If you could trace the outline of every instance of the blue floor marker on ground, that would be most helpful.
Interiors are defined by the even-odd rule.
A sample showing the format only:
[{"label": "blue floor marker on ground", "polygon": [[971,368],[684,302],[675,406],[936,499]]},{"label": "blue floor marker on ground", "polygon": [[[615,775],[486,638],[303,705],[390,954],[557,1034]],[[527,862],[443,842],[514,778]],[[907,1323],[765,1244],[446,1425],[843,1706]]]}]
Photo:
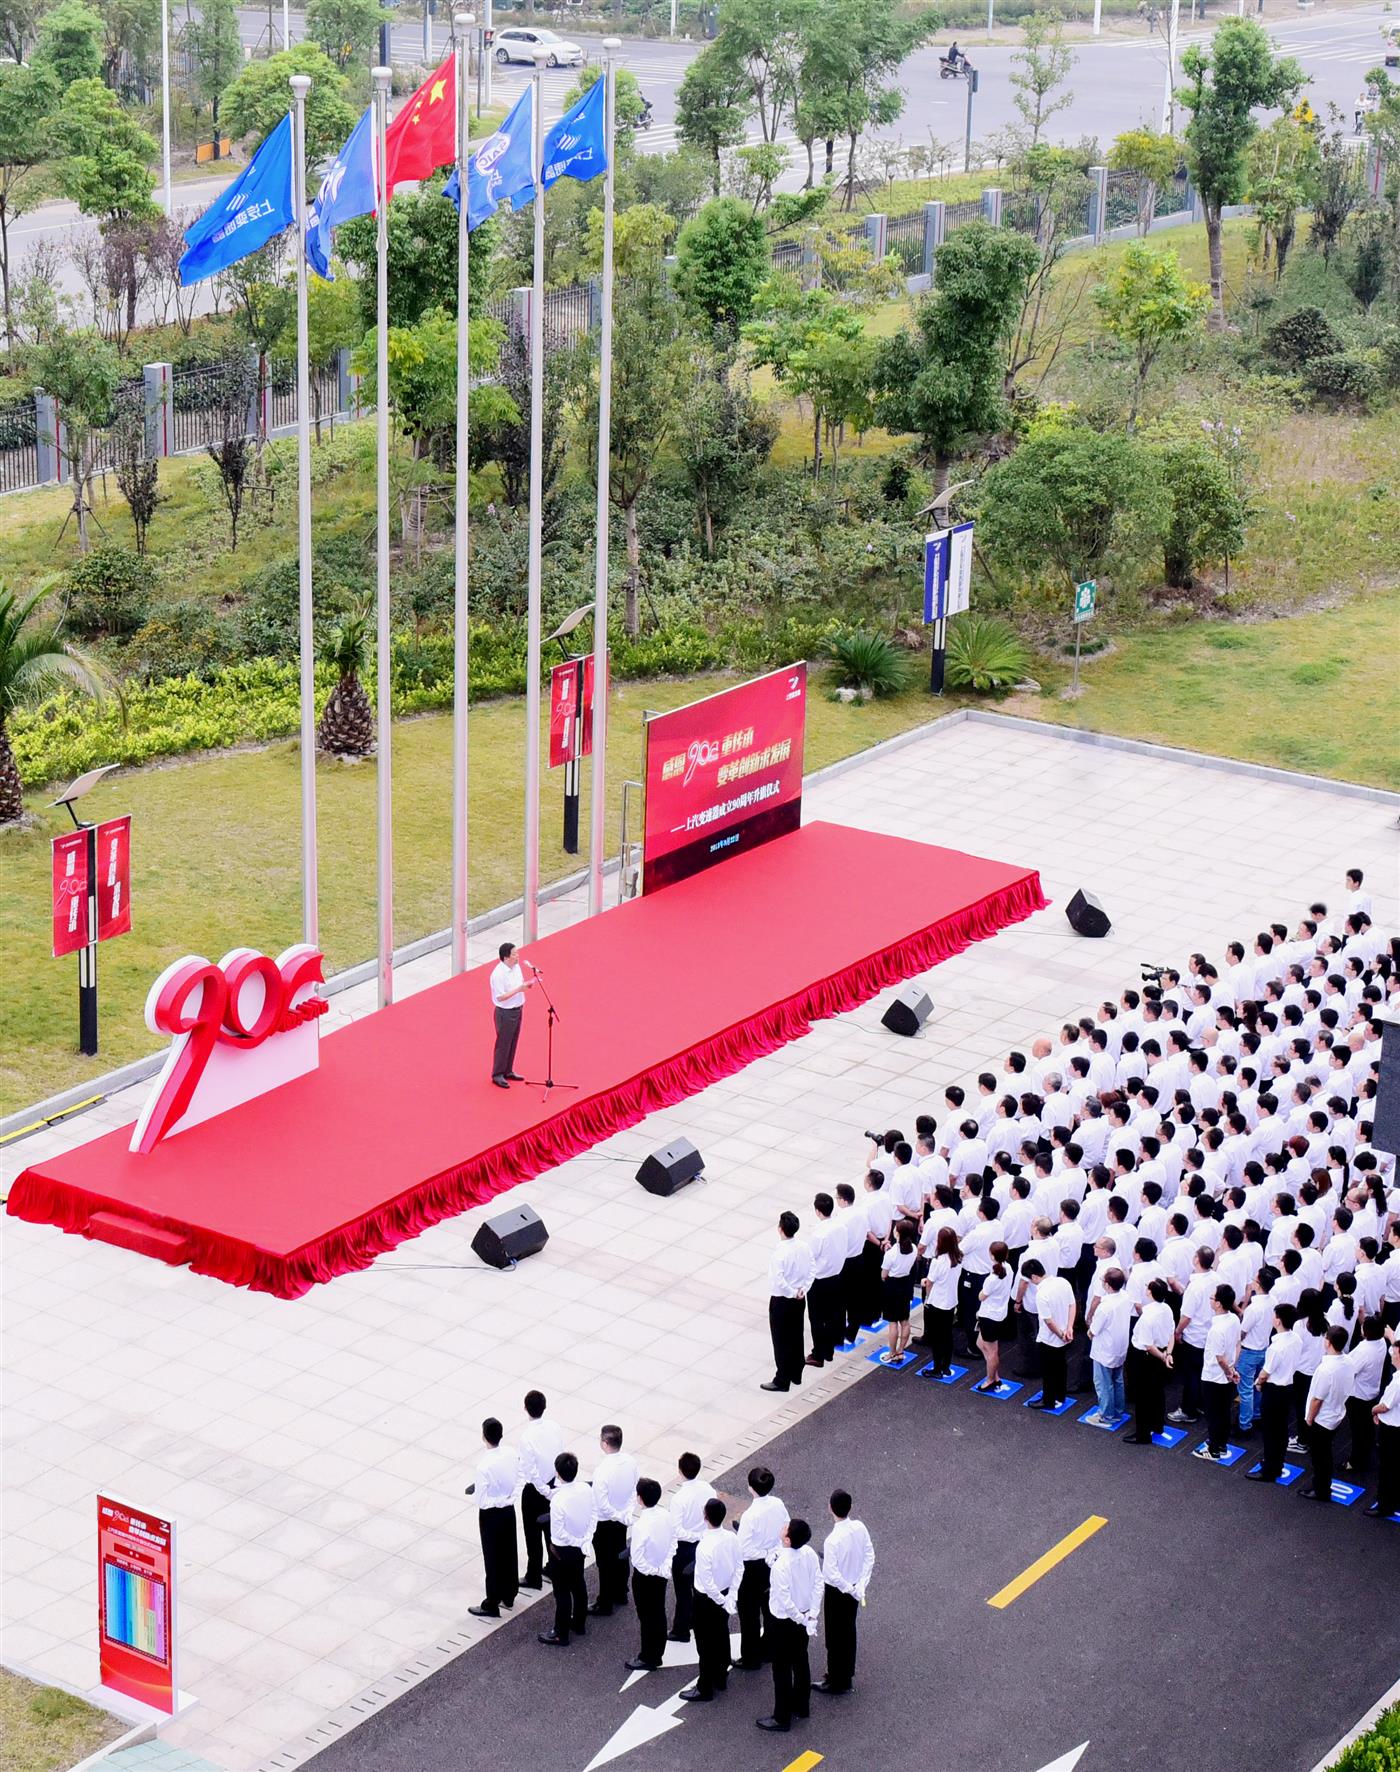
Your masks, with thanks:
[{"label": "blue floor marker on ground", "polygon": [[1127,1412],[1110,1421],[1105,1422],[1098,1419],[1098,1410],[1097,1405],[1078,1417],[1079,1423],[1105,1432],[1116,1432],[1131,1420],[1131,1413]]},{"label": "blue floor marker on ground", "polygon": [[887,1361],[884,1356],[887,1350],[880,1348],[866,1355],[867,1361],[881,1366],[886,1370],[894,1372],[901,1372],[911,1365],[917,1357],[912,1349],[906,1351],[893,1361]]},{"label": "blue floor marker on ground", "polygon": [[1152,1435],[1152,1444],[1163,1449],[1172,1449],[1178,1446],[1187,1436],[1187,1430],[1169,1425],[1161,1431]]},{"label": "blue floor marker on ground", "polygon": [[[1057,1417],[1067,1413],[1075,1406],[1073,1397],[1067,1397],[1052,1410],[1044,1410],[1043,1413],[1052,1414]],[[1043,1392],[1038,1389],[1033,1396],[1023,1401],[1023,1406],[1028,1408],[1040,1402]]]},{"label": "blue floor marker on ground", "polygon": [[[1275,1480],[1277,1486],[1290,1487],[1303,1473],[1303,1466],[1285,1462],[1283,1467],[1281,1476]],[[1252,1466],[1249,1475],[1262,1470],[1262,1462],[1256,1461]]]},{"label": "blue floor marker on ground", "polygon": [[1348,1483],[1340,1479],[1334,1479],[1331,1486],[1332,1502],[1348,1508],[1359,1500],[1364,1492],[1364,1486]]},{"label": "blue floor marker on ground", "polygon": [[916,1376],[927,1379],[945,1386],[953,1385],[966,1375],[968,1367],[951,1364],[946,1375],[935,1377],[934,1362],[930,1361],[919,1368]]},{"label": "blue floor marker on ground", "polygon": [[1007,1400],[1021,1391],[1024,1387],[1020,1382],[1000,1380],[994,1390],[986,1391],[979,1390],[974,1386],[973,1393],[988,1400],[999,1401]]},{"label": "blue floor marker on ground", "polygon": [[[1239,1461],[1245,1454],[1245,1448],[1228,1442],[1224,1456],[1216,1462],[1219,1467],[1231,1467]],[[1209,1442],[1200,1442],[1204,1447]]]},{"label": "blue floor marker on ground", "polygon": [[865,1344],[866,1336],[862,1333],[851,1341],[841,1341],[836,1344],[838,1352],[851,1352]]}]

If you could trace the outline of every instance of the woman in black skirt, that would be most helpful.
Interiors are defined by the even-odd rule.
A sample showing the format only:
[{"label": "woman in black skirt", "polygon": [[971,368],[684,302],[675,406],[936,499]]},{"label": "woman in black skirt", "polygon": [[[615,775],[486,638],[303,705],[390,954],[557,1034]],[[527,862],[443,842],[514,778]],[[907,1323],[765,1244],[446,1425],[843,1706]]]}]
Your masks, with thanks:
[{"label": "woman in black skirt", "polygon": [[991,1243],[988,1252],[993,1265],[981,1289],[978,1308],[978,1342],[986,1363],[986,1377],[975,1388],[980,1391],[996,1391],[1000,1382],[1000,1351],[1003,1344],[1015,1340],[1016,1330],[1011,1304],[1014,1275],[1009,1262],[1009,1250],[1003,1241]]},{"label": "woman in black skirt", "polygon": [[884,1363],[892,1364],[901,1359],[909,1345],[912,1275],[917,1255],[916,1229],[907,1218],[895,1227],[896,1241],[884,1253],[881,1264],[883,1313],[889,1325],[888,1349],[881,1357]]},{"label": "woman in black skirt", "polygon": [[951,1372],[959,1274],[962,1258],[957,1233],[953,1226],[944,1224],[938,1231],[929,1271],[922,1284],[924,1299],[924,1334],[931,1350],[934,1375],[942,1378]]}]

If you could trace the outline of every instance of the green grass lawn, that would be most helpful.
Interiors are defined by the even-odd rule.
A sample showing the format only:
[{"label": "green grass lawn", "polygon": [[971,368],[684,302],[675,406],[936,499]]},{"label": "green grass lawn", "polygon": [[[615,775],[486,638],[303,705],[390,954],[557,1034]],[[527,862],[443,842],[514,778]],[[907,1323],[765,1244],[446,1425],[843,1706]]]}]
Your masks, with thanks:
[{"label": "green grass lawn", "polygon": [[[41,828],[0,836],[0,948],[7,956],[7,988],[0,996],[0,1104],[8,1111],[152,1049],[140,1012],[150,980],[182,951],[217,957],[238,943],[275,952],[299,936],[297,749],[286,742],[261,750],[183,761],[118,777],[95,792],[94,814],[134,813],[134,932],[105,946],[101,957],[102,1053],[83,1060],[75,1052],[76,960],[53,961],[48,950],[49,838],[62,824],[33,797]],[[1041,660],[1035,668],[1046,693],[1002,702],[1007,712],[1400,789],[1400,755],[1389,667],[1400,617],[1400,591],[1357,598],[1334,611],[1255,625],[1200,624],[1126,636],[1111,654],[1085,662],[1082,700],[1060,701],[1069,662]],[[434,716],[400,723],[395,732],[396,933],[401,942],[445,926],[448,915],[450,721]],[[369,956],[374,938],[374,768],[324,764],[318,770],[322,936],[332,970]],[[480,912],[520,892],[522,703],[502,700],[472,712],[471,905]],[[807,765],[811,770],[948,711],[958,698],[935,703],[917,690],[867,706],[838,704],[815,682],[809,713]],[[640,773],[642,710],[671,708],[723,684],[714,678],[622,685],[612,714],[610,850],[616,849],[621,782]],[[561,848],[562,778],[545,772],[541,876],[556,879],[578,865]]]},{"label": "green grass lawn", "polygon": [[43,1686],[0,1670],[0,1772],[59,1772],[83,1759],[122,1733],[123,1726],[115,1717],[57,1689]]}]

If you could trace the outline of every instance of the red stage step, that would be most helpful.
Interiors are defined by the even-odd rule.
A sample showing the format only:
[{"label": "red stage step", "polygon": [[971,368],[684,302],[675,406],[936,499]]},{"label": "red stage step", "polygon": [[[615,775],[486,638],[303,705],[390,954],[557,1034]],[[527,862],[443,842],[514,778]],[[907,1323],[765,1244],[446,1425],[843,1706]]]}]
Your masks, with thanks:
[{"label": "red stage step", "polygon": [[166,1230],[138,1219],[112,1212],[100,1211],[91,1214],[87,1221],[84,1235],[173,1264],[181,1264],[189,1258],[189,1240],[187,1235]]}]

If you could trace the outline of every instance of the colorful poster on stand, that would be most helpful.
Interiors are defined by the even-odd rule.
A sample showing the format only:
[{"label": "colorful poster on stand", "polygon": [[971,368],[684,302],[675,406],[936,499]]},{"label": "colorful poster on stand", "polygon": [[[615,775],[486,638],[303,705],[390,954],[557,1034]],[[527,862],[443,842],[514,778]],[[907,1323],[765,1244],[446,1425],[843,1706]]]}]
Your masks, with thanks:
[{"label": "colorful poster on stand", "polygon": [[105,940],[130,932],[132,926],[130,896],[131,819],[129,814],[98,824],[96,832],[97,873],[96,893],[97,901],[98,941]]},{"label": "colorful poster on stand", "polygon": [[78,951],[88,943],[88,839],[86,830],[75,830],[54,838],[52,844],[52,954],[57,957]]},{"label": "colorful poster on stand", "polygon": [[173,1522],[105,1496],[97,1496],[99,1665],[102,1687],[171,1716],[175,1713],[177,1699],[175,1597],[175,1530]]},{"label": "colorful poster on stand", "polygon": [[651,892],[800,826],[807,681],[806,663],[799,663],[651,719],[646,726],[646,784],[643,892]]}]

